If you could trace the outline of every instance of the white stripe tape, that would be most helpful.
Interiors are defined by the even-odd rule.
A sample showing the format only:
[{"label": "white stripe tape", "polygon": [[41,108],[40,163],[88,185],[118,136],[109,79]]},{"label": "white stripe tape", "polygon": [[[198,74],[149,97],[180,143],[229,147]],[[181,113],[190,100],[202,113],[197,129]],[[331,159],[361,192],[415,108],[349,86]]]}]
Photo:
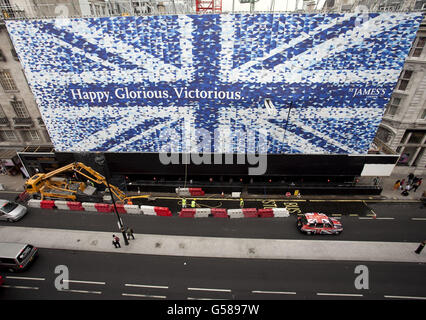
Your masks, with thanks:
[{"label": "white stripe tape", "polygon": [[426,297],[407,296],[392,296],[386,295],[383,297],[393,299],[404,299],[421,300],[426,300]]},{"label": "white stripe tape", "polygon": [[223,289],[207,288],[188,288],[188,290],[197,291],[206,291],[223,292],[231,292],[231,290],[229,289]]},{"label": "white stripe tape", "polygon": [[6,276],[7,279],[11,279],[26,280],[43,281],[46,279],[44,278],[38,278],[24,277],[10,276]]},{"label": "white stripe tape", "polygon": [[258,290],[256,291],[252,291],[252,293],[265,294],[278,294],[289,295],[293,295],[297,293],[295,292],[290,292],[274,291],[262,291]]},{"label": "white stripe tape", "polygon": [[166,296],[150,295],[136,294],[122,293],[122,296],[134,297],[151,298],[166,299]]},{"label": "white stripe tape", "polygon": [[91,284],[105,285],[107,283],[103,282],[99,282],[89,281],[73,280],[63,280],[63,282],[74,283]]},{"label": "white stripe tape", "polygon": [[346,296],[357,297],[361,297],[364,295],[360,294],[351,294],[335,293],[317,293],[318,296]]},{"label": "white stripe tape", "polygon": [[170,288],[167,286],[163,286],[151,285],[135,284],[125,284],[125,286],[129,287],[133,287],[150,288],[166,289]]}]

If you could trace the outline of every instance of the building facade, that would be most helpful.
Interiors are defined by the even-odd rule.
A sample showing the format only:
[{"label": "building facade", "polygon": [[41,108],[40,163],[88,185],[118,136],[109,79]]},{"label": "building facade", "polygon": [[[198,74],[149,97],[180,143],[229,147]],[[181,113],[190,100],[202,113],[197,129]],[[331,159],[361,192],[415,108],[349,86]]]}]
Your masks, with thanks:
[{"label": "building facade", "polygon": [[21,64],[14,49],[3,21],[1,19],[0,24],[0,171],[12,173],[16,173],[16,170],[8,170],[16,165],[19,169],[19,161],[14,157],[10,156],[11,152],[21,151],[29,147],[36,150],[38,147],[49,148],[53,147],[49,135],[44,124],[34,97],[28,84]]},{"label": "building facade", "polygon": [[377,133],[377,138],[388,145],[392,149],[402,156],[393,172],[395,173],[405,174],[412,171],[416,174],[426,174],[426,155],[425,151],[426,145],[426,42],[426,19],[421,25],[412,48],[406,60],[403,70],[400,75],[399,80],[384,114],[382,122]]}]

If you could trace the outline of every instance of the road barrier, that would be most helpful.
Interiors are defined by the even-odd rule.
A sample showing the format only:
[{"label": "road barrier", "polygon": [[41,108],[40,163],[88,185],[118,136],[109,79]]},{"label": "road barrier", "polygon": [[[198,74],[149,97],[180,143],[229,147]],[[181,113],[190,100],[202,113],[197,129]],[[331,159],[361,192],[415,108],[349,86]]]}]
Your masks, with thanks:
[{"label": "road barrier", "polygon": [[258,212],[258,216],[261,218],[269,218],[274,217],[274,213],[272,208],[267,208],[265,209],[259,209]]},{"label": "road barrier", "polygon": [[37,208],[41,208],[41,200],[31,199],[30,199],[27,204],[28,207]]},{"label": "road barrier", "polygon": [[69,208],[67,204],[67,201],[59,200],[55,200],[54,203],[56,208],[60,210],[69,210]]},{"label": "road barrier", "polygon": [[126,213],[131,214],[141,214],[141,210],[140,210],[139,206],[135,205],[124,205],[124,211],[125,209]]},{"label": "road barrier", "polygon": [[172,216],[172,214],[169,208],[165,207],[154,207],[154,211],[156,212],[157,216]]},{"label": "road barrier", "polygon": [[209,217],[211,213],[211,209],[209,208],[197,208],[196,210],[195,208],[195,213],[194,217],[199,218]]},{"label": "road barrier", "polygon": [[191,217],[191,218],[195,216],[196,210],[196,209],[183,208],[180,212],[179,215],[179,217]]},{"label": "road barrier", "polygon": [[40,203],[40,208],[47,209],[53,209],[55,206],[55,202],[52,200],[42,200]]},{"label": "road barrier", "polygon": [[290,216],[289,211],[285,208],[272,208],[274,215],[274,217],[288,217]]},{"label": "road barrier", "polygon": [[221,208],[212,208],[211,211],[212,216],[216,218],[229,218],[229,216],[227,212],[227,209]]},{"label": "road barrier", "polygon": [[201,189],[203,188],[189,188],[190,195],[193,196],[204,196],[205,194],[205,192]]},{"label": "road barrier", "polygon": [[[256,217],[265,218],[290,217],[289,211],[285,208],[266,208],[262,209],[250,208],[237,209],[213,208],[184,208],[179,212],[179,217],[187,217],[204,218],[208,217],[223,218],[254,218]],[[100,212],[105,213],[114,212],[114,208],[113,204],[101,203],[78,202],[58,200],[42,200],[30,199],[27,203],[28,207],[47,209],[53,209],[79,211]],[[159,216],[172,216],[171,210],[167,207],[161,207],[141,205],[116,204],[118,214],[139,214]],[[200,188],[195,188],[199,191],[200,191]]]},{"label": "road barrier", "polygon": [[242,210],[244,217],[249,218],[253,218],[258,217],[257,209],[255,208],[246,208],[242,209]]},{"label": "road barrier", "polygon": [[229,217],[232,218],[244,218],[243,209],[229,209],[228,212]]},{"label": "road barrier", "polygon": [[142,205],[140,207],[141,212],[145,215],[157,215],[154,209],[156,207],[152,206],[148,206]]},{"label": "road barrier", "polygon": [[97,203],[93,203],[83,202],[82,204],[82,208],[83,207],[85,211],[95,212],[99,212],[98,211],[95,206],[96,204]]},{"label": "road barrier", "polygon": [[75,211],[83,211],[85,210],[84,207],[83,207],[81,202],[74,202],[68,201],[67,203],[67,207],[68,206],[70,210]]},{"label": "road barrier", "polygon": [[99,203],[95,203],[95,207],[97,210],[97,212],[108,213],[112,211],[111,209],[112,209],[110,204]]},{"label": "road barrier", "polygon": [[189,188],[176,188],[175,190],[177,195],[183,197],[187,197],[191,196],[191,194],[189,190]]}]

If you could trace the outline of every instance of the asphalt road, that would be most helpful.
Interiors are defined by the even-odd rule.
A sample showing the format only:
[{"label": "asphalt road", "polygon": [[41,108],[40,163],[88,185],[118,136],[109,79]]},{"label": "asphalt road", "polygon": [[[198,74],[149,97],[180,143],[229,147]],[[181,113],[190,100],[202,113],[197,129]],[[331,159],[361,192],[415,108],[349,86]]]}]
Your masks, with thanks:
[{"label": "asphalt road", "polygon": [[[407,300],[411,297],[426,298],[426,266],[421,264],[395,263],[364,263],[368,270],[368,289],[357,290],[354,283],[356,278],[355,267],[363,263],[355,262],[344,262],[277,260],[197,258],[102,253],[41,249],[39,257],[29,269],[22,273],[2,273],[5,277],[5,284],[0,290],[0,300],[30,299],[167,299],[188,300],[195,299],[257,300],[292,299],[390,299]],[[55,278],[63,276],[62,272],[55,273],[55,268],[59,265],[66,265],[69,272],[68,291],[58,291],[55,287]]]},{"label": "asphalt road", "polygon": [[[295,202],[285,201],[265,202],[257,201],[246,202],[246,207],[261,207],[274,205],[288,208],[291,214],[289,218],[254,218],[232,219],[210,218],[181,218],[176,215],[178,208],[178,200],[165,199],[156,201],[155,205],[168,206],[174,213],[174,217],[164,217],[137,215],[121,215],[124,223],[132,227],[136,233],[153,234],[200,236],[250,238],[281,239],[306,239],[319,238],[323,240],[376,241],[411,242],[420,242],[426,239],[426,210],[418,203],[394,203],[390,202],[368,203],[357,201],[348,202],[328,201],[299,201]],[[16,226],[117,232],[116,216],[112,213],[81,212],[75,211],[51,210],[30,208],[28,214],[21,220],[12,224]],[[295,226],[297,214],[304,212],[315,212],[323,212],[341,220],[345,231],[339,236],[318,235],[314,236],[307,236],[298,232]],[[239,201],[214,200],[216,201],[198,201],[202,205],[213,205],[229,208],[238,207]],[[6,222],[0,222],[0,225],[11,225]]]}]

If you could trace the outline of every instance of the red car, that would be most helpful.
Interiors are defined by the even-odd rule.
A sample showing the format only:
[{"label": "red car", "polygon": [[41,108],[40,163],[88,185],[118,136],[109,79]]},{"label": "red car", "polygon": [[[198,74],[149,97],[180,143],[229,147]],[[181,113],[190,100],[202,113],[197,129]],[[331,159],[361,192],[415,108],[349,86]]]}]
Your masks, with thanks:
[{"label": "red car", "polygon": [[4,282],[4,278],[0,275],[0,286],[2,286]]},{"label": "red car", "polygon": [[336,234],[334,235],[340,234],[343,230],[342,224],[337,219],[331,218],[324,214],[320,213],[307,213],[297,218],[297,228],[302,232],[309,234]]}]

